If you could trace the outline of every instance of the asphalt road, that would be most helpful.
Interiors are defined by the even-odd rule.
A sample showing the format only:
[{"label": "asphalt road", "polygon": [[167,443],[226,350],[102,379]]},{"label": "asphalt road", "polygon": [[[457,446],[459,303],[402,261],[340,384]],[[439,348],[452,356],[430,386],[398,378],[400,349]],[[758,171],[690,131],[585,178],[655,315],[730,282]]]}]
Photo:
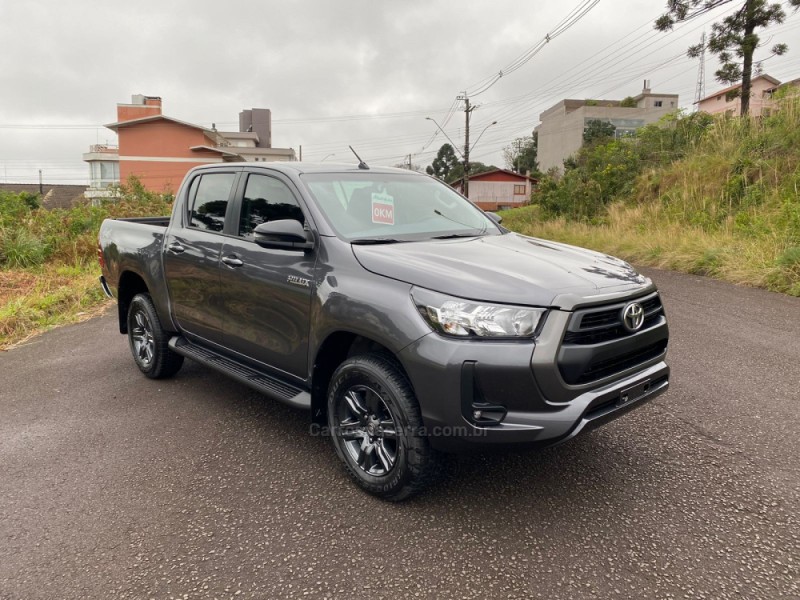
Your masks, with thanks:
[{"label": "asphalt road", "polygon": [[326,438],[310,437],[305,414],[272,402],[242,386],[188,363],[175,379],[156,383],[139,375],[111,313],[82,324],[55,330],[0,356],[0,598],[554,598],[800,598],[800,300],[669,272],[648,272],[660,283],[671,322],[673,382],[670,393],[593,433],[546,452],[452,458],[442,484],[420,498],[395,506],[364,495],[347,480]]}]

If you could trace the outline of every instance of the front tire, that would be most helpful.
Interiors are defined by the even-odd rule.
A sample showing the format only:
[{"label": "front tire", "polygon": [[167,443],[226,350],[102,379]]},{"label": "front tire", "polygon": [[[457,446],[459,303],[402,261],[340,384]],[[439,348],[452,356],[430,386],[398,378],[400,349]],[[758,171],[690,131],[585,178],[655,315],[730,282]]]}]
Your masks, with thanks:
[{"label": "front tire", "polygon": [[370,354],[350,358],[339,366],[331,380],[328,397],[328,421],[335,449],[350,475],[358,485],[369,493],[390,501],[404,500],[421,491],[431,483],[437,473],[438,459],[423,431],[423,424],[418,403],[408,380],[397,363],[384,355]]},{"label": "front tire", "polygon": [[149,294],[138,294],[131,301],[128,312],[127,322],[129,345],[134,359],[138,367],[148,378],[159,379],[172,377],[181,367],[185,358],[169,348],[168,343],[171,335],[163,329]]}]

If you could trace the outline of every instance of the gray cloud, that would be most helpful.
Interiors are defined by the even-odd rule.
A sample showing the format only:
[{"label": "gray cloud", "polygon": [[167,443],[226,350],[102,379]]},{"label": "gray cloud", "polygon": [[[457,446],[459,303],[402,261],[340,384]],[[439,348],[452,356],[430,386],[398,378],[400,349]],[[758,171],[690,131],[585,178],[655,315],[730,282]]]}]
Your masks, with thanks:
[{"label": "gray cloud", "polygon": [[[368,160],[392,165],[411,152],[415,163],[427,165],[444,138],[440,134],[424,153],[419,152],[435,130],[425,114],[442,120],[458,92],[490,76],[522,54],[579,4],[579,0],[560,2],[457,2],[410,0],[402,3],[373,0],[234,1],[186,0],[139,4],[82,0],[29,0],[0,6],[0,178],[30,179],[42,167],[48,180],[86,180],[88,174],[79,157],[91,143],[115,140],[101,125],[116,120],[115,105],[136,93],[162,96],[166,114],[187,121],[233,129],[241,108],[266,107],[273,109],[275,146],[302,147],[309,161],[335,152],[336,160],[351,161],[347,144],[353,143]],[[649,24],[664,9],[664,2],[603,0],[590,14],[523,67],[474,100],[482,105],[473,115],[476,130],[496,119],[500,123],[487,131],[474,153],[477,160],[501,164],[501,147],[532,130],[541,111],[564,97],[591,97],[609,89],[608,98],[638,93],[644,72],[655,89],[681,93],[683,106],[692,104],[697,63],[684,58],[656,71],[658,63],[682,52],[700,33],[666,36],[652,31]],[[602,67],[591,68],[601,49],[628,35],[645,37]],[[461,144],[464,113],[456,113],[447,128],[449,135]],[[786,79],[799,46],[774,65]],[[63,127],[55,130],[18,127],[37,124]],[[377,118],[337,119],[349,115],[373,115]],[[563,74],[586,60],[566,79]],[[797,31],[780,34],[790,39]],[[706,85],[715,89],[712,75]]]}]

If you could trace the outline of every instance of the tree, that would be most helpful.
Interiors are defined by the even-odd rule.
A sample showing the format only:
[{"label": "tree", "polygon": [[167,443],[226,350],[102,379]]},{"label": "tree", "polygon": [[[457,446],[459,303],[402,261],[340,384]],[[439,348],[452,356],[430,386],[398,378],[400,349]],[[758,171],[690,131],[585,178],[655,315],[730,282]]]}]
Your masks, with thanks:
[{"label": "tree", "polygon": [[426,168],[427,173],[445,181],[452,179],[450,175],[453,168],[459,164],[459,160],[451,144],[445,143],[440,148],[435,159],[433,160],[431,165]]},{"label": "tree", "polygon": [[629,96],[623,99],[620,103],[619,107],[633,108],[637,107],[637,105],[636,101],[633,97]]},{"label": "tree", "polygon": [[[660,31],[670,31],[676,23],[688,21],[730,2],[736,2],[741,6],[735,13],[712,25],[712,31],[707,43],[707,48],[718,57],[722,66],[715,74],[718,81],[725,84],[732,85],[741,82],[741,89],[730,92],[729,99],[741,95],[741,115],[749,115],[749,106],[754,53],[759,46],[760,39],[755,30],[783,22],[786,16],[781,4],[760,0],[668,0],[667,5],[668,11],[655,22],[655,28]],[[787,44],[778,44],[772,47],[772,55],[783,55],[788,49]],[[687,53],[690,58],[696,58],[702,50],[702,45],[694,45],[689,48]],[[787,0],[796,10],[800,5],[800,0]]]},{"label": "tree", "polygon": [[538,150],[538,136],[534,132],[534,136],[529,136],[517,138],[508,146],[503,149],[503,156],[506,167],[524,175],[527,171],[538,172],[537,152]]},{"label": "tree", "polygon": [[598,119],[590,119],[586,125],[583,136],[584,143],[588,144],[605,142],[614,137],[616,128],[611,122]]}]

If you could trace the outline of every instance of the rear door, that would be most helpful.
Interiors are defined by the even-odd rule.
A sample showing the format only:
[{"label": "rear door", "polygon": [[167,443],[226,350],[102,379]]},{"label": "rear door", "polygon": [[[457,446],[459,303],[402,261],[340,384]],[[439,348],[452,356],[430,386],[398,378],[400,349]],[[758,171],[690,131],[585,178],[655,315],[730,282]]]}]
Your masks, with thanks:
[{"label": "rear door", "polygon": [[239,187],[241,191],[235,231],[225,239],[221,255],[220,276],[225,318],[225,347],[251,360],[302,378],[307,376],[308,348],[311,298],[315,287],[313,274],[316,251],[284,250],[263,248],[254,242],[254,230],[257,225],[273,220],[294,219],[306,224],[307,217],[292,187],[276,173],[260,172],[243,173]]},{"label": "rear door", "polygon": [[223,336],[223,302],[220,294],[219,263],[226,227],[226,217],[232,209],[232,200],[238,175],[236,171],[214,171],[197,173],[190,183],[184,205],[184,213],[174,215],[175,222],[170,228],[165,243],[164,266],[174,318],[184,334],[190,337],[221,344]]}]

